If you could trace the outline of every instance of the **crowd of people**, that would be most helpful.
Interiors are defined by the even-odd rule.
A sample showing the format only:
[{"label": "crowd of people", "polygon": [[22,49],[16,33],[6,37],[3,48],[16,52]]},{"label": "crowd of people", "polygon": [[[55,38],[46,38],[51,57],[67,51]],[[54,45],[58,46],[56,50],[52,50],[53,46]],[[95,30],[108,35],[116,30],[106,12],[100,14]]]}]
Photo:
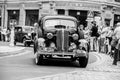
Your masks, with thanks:
[{"label": "crowd of people", "polygon": [[5,30],[7,29],[2,29],[0,33],[0,41],[5,41],[9,42],[10,40],[10,32],[11,34],[10,30],[10,29]]},{"label": "crowd of people", "polygon": [[[120,58],[119,50],[120,36],[120,22],[119,22],[114,26],[110,26],[107,24],[104,25],[106,26],[99,26],[98,28],[98,24],[97,26],[96,21],[94,21],[90,23],[92,24],[86,27],[85,28],[83,24],[81,24],[79,25],[78,30],[80,37],[80,39],[83,39],[84,38],[88,40],[90,45],[90,51],[96,51],[100,53],[104,53],[108,54],[114,58],[113,64],[116,65],[117,65],[118,58],[119,60]],[[2,39],[0,40],[5,41],[10,41],[10,30],[3,30],[1,33]]]},{"label": "crowd of people", "polygon": [[[113,65],[117,65],[118,58],[119,60],[120,58],[119,53],[120,49],[119,51],[119,46],[120,40],[119,42],[120,36],[120,23],[118,23],[114,26],[108,26],[110,25],[106,23],[105,26],[100,26],[98,27],[96,23],[96,21],[92,21],[94,22],[91,22],[91,26],[85,27],[81,24],[80,25],[78,28],[79,30],[80,28],[83,33],[82,34],[84,33],[84,38],[85,38],[89,41],[90,45],[90,50],[92,51],[96,51],[100,53],[103,53],[108,54],[114,58],[113,63]],[[81,32],[80,33],[81,35]],[[83,39],[83,36],[82,37]]]}]

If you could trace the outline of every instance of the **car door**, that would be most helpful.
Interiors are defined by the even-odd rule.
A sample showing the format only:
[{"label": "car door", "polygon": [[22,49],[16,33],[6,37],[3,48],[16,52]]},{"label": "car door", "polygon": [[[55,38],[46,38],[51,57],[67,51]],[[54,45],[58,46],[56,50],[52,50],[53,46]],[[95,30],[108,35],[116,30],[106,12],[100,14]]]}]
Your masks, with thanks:
[{"label": "car door", "polygon": [[15,41],[18,42],[19,42],[19,27],[15,27]]}]

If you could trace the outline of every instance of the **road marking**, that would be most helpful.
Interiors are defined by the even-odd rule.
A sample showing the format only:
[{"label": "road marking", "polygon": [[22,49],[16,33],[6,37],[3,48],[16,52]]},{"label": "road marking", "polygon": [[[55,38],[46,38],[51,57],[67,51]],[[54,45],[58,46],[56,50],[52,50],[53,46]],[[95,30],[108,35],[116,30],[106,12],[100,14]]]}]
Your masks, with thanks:
[{"label": "road marking", "polygon": [[0,57],[0,59],[13,57],[24,55],[30,53],[32,51],[26,51],[22,53],[15,54],[11,55],[13,54],[6,56]]}]

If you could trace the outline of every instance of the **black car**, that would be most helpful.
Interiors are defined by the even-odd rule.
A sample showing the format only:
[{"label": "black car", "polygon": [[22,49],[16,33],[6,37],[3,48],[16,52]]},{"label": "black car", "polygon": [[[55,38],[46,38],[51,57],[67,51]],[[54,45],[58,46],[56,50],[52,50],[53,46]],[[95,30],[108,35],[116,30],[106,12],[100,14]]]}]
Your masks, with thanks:
[{"label": "black car", "polygon": [[37,35],[34,42],[34,50],[35,58],[35,62],[38,66],[38,64],[42,64],[44,59],[64,59],[74,61],[78,60],[80,65],[80,67],[86,67],[88,63],[89,53],[88,47],[88,43],[87,40],[83,39],[80,39],[77,28],[78,27],[77,22],[78,22],[76,18],[69,16],[55,15],[57,16],[48,16],[42,17],[39,21],[39,26],[35,29],[37,29]]},{"label": "black car", "polygon": [[25,47],[26,46],[31,46],[29,45],[33,44],[34,39],[35,35],[35,30],[34,32],[35,28],[31,26],[22,26],[18,25],[16,26],[15,27],[15,46],[17,42],[23,43]]}]

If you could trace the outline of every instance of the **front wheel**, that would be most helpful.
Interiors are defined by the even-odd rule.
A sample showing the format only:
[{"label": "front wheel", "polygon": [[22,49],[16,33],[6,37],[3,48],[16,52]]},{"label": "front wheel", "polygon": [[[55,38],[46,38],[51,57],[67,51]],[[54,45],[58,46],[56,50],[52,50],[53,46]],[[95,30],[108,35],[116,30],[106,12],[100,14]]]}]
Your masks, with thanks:
[{"label": "front wheel", "polygon": [[27,46],[26,39],[25,37],[23,40],[23,43],[25,47]]},{"label": "front wheel", "polygon": [[35,61],[36,65],[38,65],[42,64],[43,56],[41,55],[37,56],[39,55],[36,53],[35,54]]},{"label": "front wheel", "polygon": [[85,68],[87,66],[88,62],[88,58],[84,57],[80,57],[79,60],[80,67]]},{"label": "front wheel", "polygon": [[14,41],[14,45],[16,45],[16,41]]}]

